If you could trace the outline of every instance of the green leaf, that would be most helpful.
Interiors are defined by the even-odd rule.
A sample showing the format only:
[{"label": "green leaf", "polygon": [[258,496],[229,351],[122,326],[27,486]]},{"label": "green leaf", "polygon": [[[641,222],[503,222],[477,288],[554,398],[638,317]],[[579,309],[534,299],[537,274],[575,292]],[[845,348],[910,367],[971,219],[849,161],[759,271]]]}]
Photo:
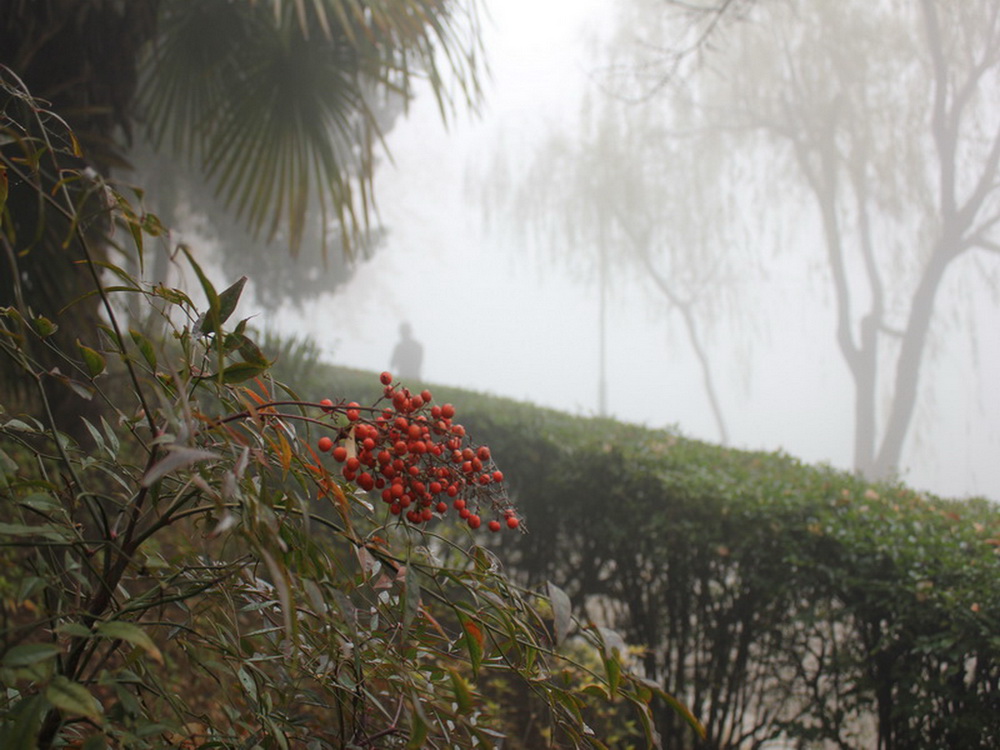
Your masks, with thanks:
[{"label": "green leaf", "polygon": [[271,363],[256,344],[250,339],[242,335],[242,342],[239,347],[240,353],[244,360],[250,363],[259,364],[269,368]]},{"label": "green leaf", "polygon": [[614,693],[618,690],[621,676],[621,665],[616,655],[612,655],[603,660],[604,664],[610,692]]},{"label": "green leaf", "polygon": [[201,333],[217,333],[221,326],[220,303],[219,296],[214,287],[192,255],[187,246],[181,244],[180,248],[184,253],[198,278],[208,303],[208,309],[203,318],[199,329]]},{"label": "green leaf", "polygon": [[153,347],[150,341],[140,332],[133,328],[129,329],[130,336],[145,360],[150,367],[155,370],[157,363],[156,355]]},{"label": "green leaf", "polygon": [[117,436],[114,431],[102,415],[101,420],[102,426],[112,457],[117,457],[120,448],[120,444]]},{"label": "green leaf", "polygon": [[411,717],[411,722],[410,735],[406,746],[406,750],[419,750],[424,747],[424,743],[427,737],[428,731],[427,723],[418,711],[414,711]]},{"label": "green leaf", "polygon": [[42,718],[48,706],[47,702],[42,695],[37,694],[21,700],[4,716],[5,720],[0,726],[0,747],[7,748],[34,748],[37,744],[37,737],[40,729]]},{"label": "green leaf", "polygon": [[586,695],[593,696],[604,702],[611,702],[611,697],[607,690],[601,685],[595,683],[591,683],[581,688],[580,692]]},{"label": "green leaf", "polygon": [[58,645],[50,643],[37,643],[33,644],[24,644],[12,647],[3,656],[1,664],[7,668],[18,668],[33,665],[56,657],[62,650]]},{"label": "green leaf", "polygon": [[93,635],[91,629],[79,622],[65,622],[58,625],[54,630],[61,634],[73,637],[88,638]]},{"label": "green leaf", "polygon": [[455,701],[458,706],[458,713],[464,715],[470,713],[472,706],[472,697],[470,688],[465,678],[453,669],[449,668],[448,672],[450,679]]},{"label": "green leaf", "polygon": [[63,505],[51,495],[46,493],[36,492],[19,499],[18,502],[21,506],[26,507],[39,512],[48,514],[53,513],[59,513],[64,510]]},{"label": "green leaf", "polygon": [[258,690],[257,685],[252,675],[248,672],[244,666],[241,666],[237,672],[237,676],[246,694],[250,699],[251,704],[255,705],[258,701]]},{"label": "green leaf", "polygon": [[555,645],[561,645],[568,634],[572,623],[572,609],[570,600],[567,594],[549,580],[547,584],[548,597],[551,603],[554,619],[554,627]]},{"label": "green leaf", "polygon": [[201,461],[217,459],[221,457],[217,454],[204,449],[188,448],[180,446],[171,446],[168,450],[168,455],[160,461],[153,465],[141,481],[141,486],[148,487],[169,473]]},{"label": "green leaf", "polygon": [[247,276],[242,276],[241,278],[225,290],[218,296],[219,304],[219,324],[225,323],[235,310],[247,280]]},{"label": "green leaf", "polygon": [[81,355],[88,373],[91,378],[96,377],[104,372],[106,368],[106,362],[104,357],[100,353],[77,340],[76,344]]},{"label": "green leaf", "polygon": [[473,619],[459,611],[458,615],[463,628],[464,634],[463,639],[470,656],[470,663],[474,677],[478,675],[478,671],[482,660],[484,639],[483,633],[477,624]]},{"label": "green leaf", "polygon": [[401,635],[404,640],[408,633],[414,618],[419,608],[421,597],[421,589],[418,575],[416,571],[413,567],[409,566],[406,569],[406,574],[405,585],[403,593],[403,602],[402,631]]},{"label": "green leaf", "polygon": [[87,717],[98,723],[102,723],[103,713],[101,705],[89,692],[83,685],[72,681],[62,675],[57,675],[48,686],[45,691],[45,697],[56,707],[68,713],[80,715]]},{"label": "green leaf", "polygon": [[132,623],[115,620],[102,623],[97,629],[97,633],[104,637],[116,640],[123,640],[141,648],[146,652],[148,656],[158,663],[163,664],[163,656],[159,649],[145,630]]},{"label": "green leaf", "polygon": [[98,450],[102,452],[108,452],[102,435],[95,426],[90,423],[86,418],[81,417],[81,419],[93,439]]},{"label": "green leaf", "polygon": [[269,365],[264,365],[248,362],[240,362],[227,366],[222,373],[222,379],[224,383],[229,384],[242,382],[259,375],[267,370]]},{"label": "green leaf", "polygon": [[0,450],[0,475],[5,476],[11,476],[15,474],[19,468],[17,463],[6,453],[2,450]]},{"label": "green leaf", "polygon": [[37,334],[42,338],[46,338],[52,335],[58,330],[58,326],[44,316],[38,316],[33,321],[33,326]]}]

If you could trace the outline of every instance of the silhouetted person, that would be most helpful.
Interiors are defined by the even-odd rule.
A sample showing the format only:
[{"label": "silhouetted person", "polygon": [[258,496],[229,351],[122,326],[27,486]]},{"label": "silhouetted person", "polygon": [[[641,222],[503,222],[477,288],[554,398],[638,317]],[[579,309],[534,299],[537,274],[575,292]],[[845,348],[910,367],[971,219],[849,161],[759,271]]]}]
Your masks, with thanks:
[{"label": "silhouetted person", "polygon": [[398,377],[405,380],[419,380],[422,366],[423,348],[421,344],[412,337],[412,329],[409,323],[404,322],[399,326],[400,338],[393,351],[390,366],[391,371]]}]

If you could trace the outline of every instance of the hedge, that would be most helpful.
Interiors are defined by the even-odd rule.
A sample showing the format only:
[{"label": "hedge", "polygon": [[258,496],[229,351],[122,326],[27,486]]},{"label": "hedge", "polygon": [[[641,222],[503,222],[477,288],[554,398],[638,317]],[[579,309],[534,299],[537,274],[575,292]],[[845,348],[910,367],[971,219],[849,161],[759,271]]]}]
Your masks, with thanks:
[{"label": "hedge", "polygon": [[[957,501],[917,492],[900,483],[869,483],[850,473],[804,463],[786,454],[735,450],[613,420],[579,417],[482,394],[437,387],[435,399],[454,401],[466,425],[490,445],[524,517],[527,534],[497,542],[506,566],[528,585],[551,579],[566,589],[578,614],[619,630],[637,650],[634,657],[647,676],[687,704],[708,730],[700,741],[666,704],[656,714],[666,748],[754,748],[778,738],[810,747],[947,748],[997,747],[1000,742],[1000,515],[995,504],[983,498]],[[370,373],[328,367],[317,372],[313,387],[360,399],[373,397]]]}]

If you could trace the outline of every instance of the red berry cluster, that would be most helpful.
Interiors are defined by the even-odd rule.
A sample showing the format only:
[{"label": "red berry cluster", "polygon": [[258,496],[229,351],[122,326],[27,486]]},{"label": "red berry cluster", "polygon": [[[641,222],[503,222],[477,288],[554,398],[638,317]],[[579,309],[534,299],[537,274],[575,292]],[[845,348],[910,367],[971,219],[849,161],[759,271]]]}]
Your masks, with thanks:
[{"label": "red berry cluster", "polygon": [[474,530],[482,524],[481,512],[485,508],[497,516],[486,525],[494,533],[504,528],[517,529],[521,524],[503,488],[503,474],[493,462],[489,447],[471,445],[463,425],[454,422],[455,410],[451,404],[431,405],[432,395],[428,389],[416,394],[393,383],[392,374],[384,372],[380,375],[386,407],[362,407],[355,402],[336,405],[327,398],[319,403],[329,413],[339,412],[346,416],[348,425],[339,430],[336,438],[322,436],[316,444],[320,452],[329,453],[342,465],[342,476],[365,491],[378,491],[391,513],[414,524],[422,524],[447,513],[450,506]]}]

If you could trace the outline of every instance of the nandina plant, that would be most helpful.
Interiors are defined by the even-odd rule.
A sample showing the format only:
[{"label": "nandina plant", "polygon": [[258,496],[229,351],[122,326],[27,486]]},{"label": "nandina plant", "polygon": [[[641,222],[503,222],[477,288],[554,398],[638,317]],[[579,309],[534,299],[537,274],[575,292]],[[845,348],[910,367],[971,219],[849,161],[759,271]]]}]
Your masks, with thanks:
[{"label": "nandina plant", "polygon": [[[58,324],[21,304],[0,309],[0,353],[38,407],[35,414],[13,414],[0,399],[0,646],[0,747],[414,748],[495,746],[505,734],[504,707],[482,698],[483,675],[508,680],[535,695],[554,744],[575,747],[605,747],[584,719],[595,698],[640,722],[648,745],[657,745],[648,705],[658,688],[623,669],[620,648],[611,648],[602,630],[573,621],[567,597],[556,587],[528,593],[508,581],[498,558],[475,540],[484,517],[490,530],[526,531],[489,449],[472,442],[451,408],[382,374],[383,398],[375,404],[304,400],[269,376],[270,361],[248,334],[247,319],[226,327],[238,306],[244,279],[219,293],[186,248],[175,254],[193,270],[205,301],[198,305],[182,290],[142,284],[99,246],[79,212],[80,194],[104,196],[104,221],[131,243],[118,251],[142,264],[144,239],[162,234],[159,222],[132,205],[115,186],[75,169],[78,146],[68,129],[13,83],[4,82],[2,177],[36,194],[39,221],[59,221],[94,279],[93,291],[76,305],[98,299],[103,320],[93,341],[67,343],[58,336]],[[32,283],[13,248],[24,225],[0,201],[4,249],[16,283]],[[53,393],[62,387],[92,406],[81,417],[53,408]],[[568,637],[595,655],[586,665],[573,662],[561,648]],[[58,426],[77,425],[74,438]]]}]

